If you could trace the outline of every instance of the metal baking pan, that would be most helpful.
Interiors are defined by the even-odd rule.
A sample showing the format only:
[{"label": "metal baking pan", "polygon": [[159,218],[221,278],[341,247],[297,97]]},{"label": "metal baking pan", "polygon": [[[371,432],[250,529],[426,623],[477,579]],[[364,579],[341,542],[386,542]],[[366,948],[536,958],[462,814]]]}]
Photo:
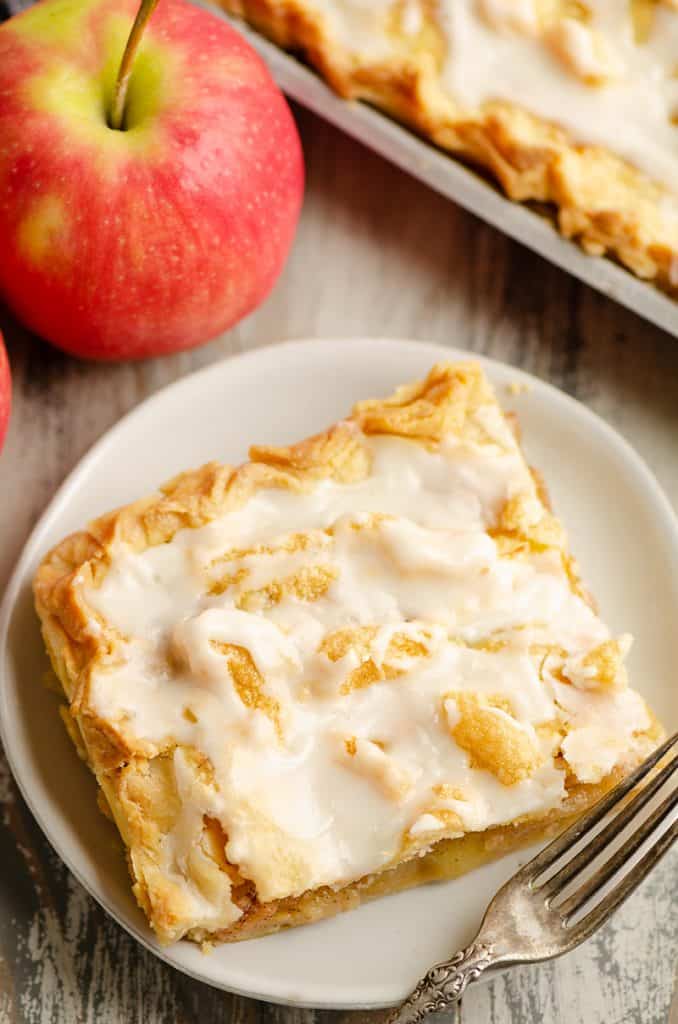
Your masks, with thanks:
[{"label": "metal baking pan", "polygon": [[678,338],[678,303],[651,285],[642,281],[607,258],[587,255],[577,244],[563,238],[549,220],[528,207],[509,200],[483,177],[378,111],[361,102],[347,101],[337,97],[316,73],[269,41],[238,19],[229,16],[208,4],[200,4],[214,10],[240,31],[265,59],[280,87],[291,97],[439,192],[588,284]]}]

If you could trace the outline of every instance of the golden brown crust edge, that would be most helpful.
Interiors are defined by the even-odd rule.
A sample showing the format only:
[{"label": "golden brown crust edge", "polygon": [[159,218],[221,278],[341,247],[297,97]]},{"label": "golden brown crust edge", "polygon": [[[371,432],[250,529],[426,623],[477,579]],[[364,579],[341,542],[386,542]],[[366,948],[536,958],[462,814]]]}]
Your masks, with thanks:
[{"label": "golden brown crust edge", "polygon": [[556,208],[558,228],[565,237],[577,240],[588,254],[613,256],[639,277],[651,281],[672,294],[677,294],[678,240],[667,238],[662,204],[667,190],[623,159],[599,147],[576,144],[564,130],[509,103],[491,102],[472,115],[458,109],[433,87],[436,69],[434,55],[379,64],[357,64],[350,54],[324,35],[321,22],[304,7],[304,0],[218,0],[225,10],[245,19],[282,48],[300,51],[341,97],[368,101],[411,127],[442,148],[490,171],[511,200],[550,203]]},{"label": "golden brown crust edge", "polygon": [[[365,877],[336,890],[324,887],[306,892],[299,897],[253,905],[243,917],[227,930],[210,934],[197,932],[190,935],[194,940],[211,942],[240,941],[259,937],[302,924],[309,924],[358,907],[375,899],[425,884],[451,880],[515,851],[548,840],[558,834],[615,785],[637,762],[633,761],[609,774],[603,781],[595,785],[578,785],[572,788],[563,806],[547,814],[455,838],[442,839],[426,855],[412,857],[387,870]],[[662,730],[655,723],[652,733],[648,733],[647,753],[661,740]]]},{"label": "golden brown crust edge", "polygon": [[[156,494],[97,519],[86,531],[67,537],[45,557],[34,579],[35,600],[50,658],[71,707],[63,710],[70,736],[96,775],[109,808],[127,847],[136,897],[151,919],[162,941],[174,940],[181,897],[158,871],[153,852],[162,837],[161,820],[172,798],[171,785],[162,779],[165,750],[147,751],[132,744],[91,713],[87,701],[88,678],[93,665],[108,655],[106,643],[92,638],[87,626],[92,614],[81,593],[84,583],[103,579],[113,547],[121,540],[138,550],[168,541],[179,529],[199,527],[246,500],[260,486],[302,488],[313,485],[321,475],[348,481],[361,461],[360,433],[404,434],[428,445],[450,430],[464,431],[466,415],[478,404],[493,397],[479,366],[472,363],[436,365],[425,381],[403,387],[389,399],[359,403],[350,419],[290,448],[252,448],[253,462],[237,468],[212,464],[174,478]],[[570,786],[568,804],[547,817],[440,842],[428,855],[338,890],[317,890],[289,900],[260,904],[250,886],[224,858],[223,843],[210,843],[210,823],[206,823],[204,838],[217,871],[226,871],[241,902],[244,917],[233,927],[208,934],[193,930],[191,939],[220,941],[244,939],[348,909],[385,892],[400,889],[434,877],[451,877],[550,832],[573,808],[582,809],[615,780],[615,774],[596,786]],[[568,555],[564,552],[574,589],[581,586]],[[653,727],[646,735],[648,751],[661,732]]]}]

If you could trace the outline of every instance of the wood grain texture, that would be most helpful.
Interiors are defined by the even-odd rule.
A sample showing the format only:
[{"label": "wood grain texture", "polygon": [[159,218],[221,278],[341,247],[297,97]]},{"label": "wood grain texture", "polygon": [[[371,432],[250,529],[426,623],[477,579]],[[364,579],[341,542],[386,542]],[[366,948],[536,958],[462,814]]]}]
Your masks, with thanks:
[{"label": "wood grain texture", "polygon": [[[678,343],[453,206],[306,112],[297,112],[306,152],[308,175],[306,204],[294,253],[274,293],[263,308],[226,336],[197,351],[134,365],[102,366],[74,361],[26,334],[8,315],[0,313],[14,376],[14,411],[7,446],[0,460],[0,587],[4,584],[31,527],[62,480],[88,447],[127,410],[162,386],[196,368],[239,351],[291,337],[369,335],[413,337],[466,348],[513,363],[561,387],[600,413],[630,440],[652,467],[673,502],[678,507]],[[384,1014],[319,1012],[285,1009],[219,993],[182,976],[143,950],[90,899],[53,853],[18,794],[0,754],[0,1024],[324,1024],[379,1024]],[[678,940],[678,858],[670,856],[599,935],[568,957],[547,965],[515,970],[468,992],[461,1014],[464,1024],[667,1024]],[[189,411],[177,429],[190,429]]]}]

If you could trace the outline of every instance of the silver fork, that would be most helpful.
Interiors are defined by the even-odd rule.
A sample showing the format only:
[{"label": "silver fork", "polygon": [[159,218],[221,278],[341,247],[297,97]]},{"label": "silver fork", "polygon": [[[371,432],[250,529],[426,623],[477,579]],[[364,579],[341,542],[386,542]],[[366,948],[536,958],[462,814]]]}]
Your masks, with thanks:
[{"label": "silver fork", "polygon": [[[678,764],[678,732],[668,739],[642,764],[520,870],[499,890],[487,909],[479,931],[471,945],[428,971],[402,1006],[390,1014],[384,1024],[418,1024],[428,1013],[449,1010],[459,1001],[468,984],[492,966],[547,960],[569,951],[592,935],[635,889],[678,837],[678,819],[657,836],[641,857],[607,892],[600,893],[664,822],[668,821],[678,801],[678,789],[672,776]],[[608,849],[670,779],[673,787],[655,810],[642,820],[620,847]],[[564,892],[598,856],[608,852],[607,858],[561,901]],[[573,856],[566,859],[576,845],[586,839],[585,845]],[[594,829],[610,814],[612,818],[599,832]],[[653,769],[668,755],[668,762],[653,774]],[[555,873],[547,873],[562,860]],[[574,920],[590,902],[591,906]]]}]

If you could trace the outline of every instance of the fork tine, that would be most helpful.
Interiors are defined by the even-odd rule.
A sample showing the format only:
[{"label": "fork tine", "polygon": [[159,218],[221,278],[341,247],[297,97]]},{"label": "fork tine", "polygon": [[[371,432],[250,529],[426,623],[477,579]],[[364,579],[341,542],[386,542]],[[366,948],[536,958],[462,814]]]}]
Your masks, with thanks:
[{"label": "fork tine", "polygon": [[632,893],[678,838],[678,819],[672,826],[660,835],[656,842],[618,885],[580,921],[571,928],[576,935],[577,944],[590,936]]},{"label": "fork tine", "polygon": [[678,803],[678,789],[675,789],[660,805],[610,858],[574,893],[556,909],[566,921],[570,918],[623,867],[652,834],[660,823],[666,820],[671,811]]},{"label": "fork tine", "polygon": [[650,779],[619,812],[578,854],[569,861],[554,875],[538,888],[548,900],[561,892],[566,885],[602,852],[607,845],[623,830],[669,779],[678,766],[678,755],[675,754],[663,769]]},{"label": "fork tine", "polygon": [[523,867],[516,877],[522,880],[532,882],[568,850],[591,828],[603,819],[619,800],[650,772],[655,765],[668,753],[678,740],[678,732],[674,734],[662,744],[637,768],[616,786],[589,811],[547,846],[534,858]]}]

